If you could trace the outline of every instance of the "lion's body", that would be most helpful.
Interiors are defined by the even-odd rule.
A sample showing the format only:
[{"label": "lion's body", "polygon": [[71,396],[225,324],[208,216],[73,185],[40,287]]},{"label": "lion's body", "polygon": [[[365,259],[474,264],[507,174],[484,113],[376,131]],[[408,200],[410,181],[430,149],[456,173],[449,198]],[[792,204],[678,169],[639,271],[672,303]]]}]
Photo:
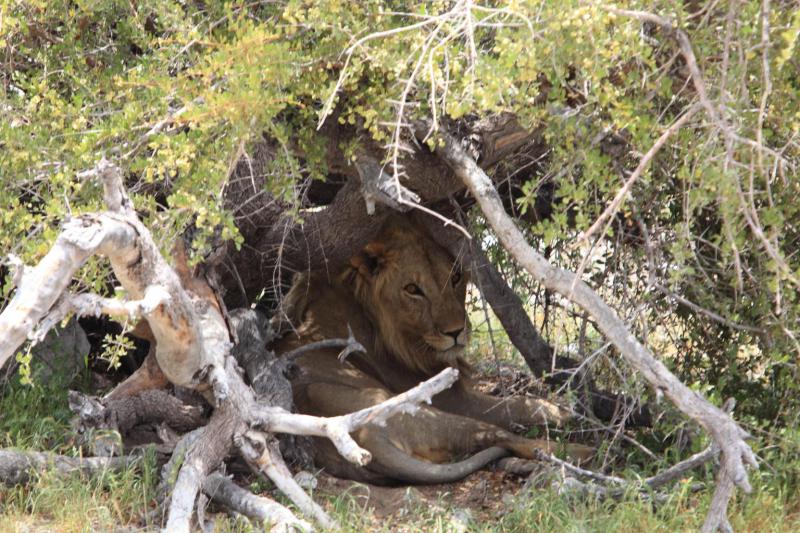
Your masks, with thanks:
[{"label": "lion's body", "polygon": [[[348,337],[348,326],[368,353],[351,355],[345,363],[339,362],[337,349],[311,351],[297,358],[300,371],[292,383],[295,403],[300,412],[321,416],[342,415],[378,403],[421,382],[448,365],[462,367],[461,358],[469,331],[464,306],[466,283],[450,255],[423,232],[403,219],[393,219],[364,251],[352,259],[350,267],[337,279],[329,280],[322,276],[299,276],[282,306],[293,327],[274,347],[279,354],[318,340]],[[547,401],[522,397],[503,400],[478,393],[463,375],[453,388],[435,397],[432,406],[425,406],[413,415],[396,415],[383,427],[368,425],[353,434],[356,441],[373,454],[373,461],[364,468],[348,464],[325,439],[316,439],[316,463],[337,476],[375,482],[400,481],[418,483],[451,481],[463,477],[491,460],[509,453],[532,459],[536,449],[552,449],[549,442],[519,437],[508,431],[513,423],[528,425],[562,421],[565,416],[562,410]],[[574,449],[579,456],[587,450]],[[452,463],[473,454],[469,459]]]}]

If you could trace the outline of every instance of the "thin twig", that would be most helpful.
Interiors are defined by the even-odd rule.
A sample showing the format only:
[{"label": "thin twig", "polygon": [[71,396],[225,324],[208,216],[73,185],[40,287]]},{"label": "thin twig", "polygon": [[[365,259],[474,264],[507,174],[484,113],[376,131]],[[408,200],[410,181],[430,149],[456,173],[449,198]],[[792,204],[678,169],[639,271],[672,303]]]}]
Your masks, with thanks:
[{"label": "thin twig", "polygon": [[[678,131],[700,108],[700,104],[695,104],[668,128],[662,134],[644,155],[637,166],[609,204],[588,230],[577,238],[576,247],[588,241],[593,234],[597,232],[601,225],[604,226],[603,234],[610,223],[611,218],[616,214],[634,183],[642,174],[654,157],[670,137]],[[583,269],[579,268],[579,276]]]}]

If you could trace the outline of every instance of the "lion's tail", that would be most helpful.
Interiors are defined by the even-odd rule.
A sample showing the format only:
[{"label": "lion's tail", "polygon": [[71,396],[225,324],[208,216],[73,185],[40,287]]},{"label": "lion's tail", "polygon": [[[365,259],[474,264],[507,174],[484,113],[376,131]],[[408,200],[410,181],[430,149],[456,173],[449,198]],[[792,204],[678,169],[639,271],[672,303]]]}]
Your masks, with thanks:
[{"label": "lion's tail", "polygon": [[420,460],[408,454],[397,447],[387,438],[381,436],[379,445],[370,448],[373,458],[369,466],[371,470],[378,471],[382,474],[400,481],[413,484],[432,484],[447,483],[457,481],[482,468],[492,461],[511,455],[508,449],[497,447],[491,447],[476,453],[468,458],[458,462],[439,464]]}]

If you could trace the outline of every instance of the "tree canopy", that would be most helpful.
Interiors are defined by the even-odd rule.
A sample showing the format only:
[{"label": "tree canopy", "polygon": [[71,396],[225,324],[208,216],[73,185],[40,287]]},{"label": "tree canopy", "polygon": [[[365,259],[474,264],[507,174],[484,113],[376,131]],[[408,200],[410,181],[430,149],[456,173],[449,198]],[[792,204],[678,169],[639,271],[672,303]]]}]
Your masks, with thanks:
[{"label": "tree canopy", "polygon": [[[310,187],[336,175],[365,146],[378,147],[386,173],[412,184],[408,153],[437,146],[436,131],[465,132],[487,117],[510,116],[528,136],[520,149],[488,166],[534,246],[580,271],[615,305],[639,304],[643,313],[626,316],[644,337],[658,328],[671,342],[675,366],[718,398],[736,396],[749,412],[767,418],[791,416],[797,405],[796,359],[800,351],[800,234],[797,173],[800,124],[800,13],[791,2],[633,2],[624,9],[587,1],[429,2],[339,0],[250,2],[32,0],[0,2],[0,74],[4,120],[0,122],[0,203],[3,207],[0,248],[33,263],[50,248],[63,218],[101,208],[102,190],[79,174],[105,156],[121,165],[139,214],[165,248],[191,226],[193,254],[200,260],[218,241],[244,242],[236,210],[224,201],[231,177],[266,138],[276,148],[264,164],[264,194],[301,222],[308,215]],[[80,274],[84,286],[108,292],[109,272],[93,262]],[[509,265],[502,251],[489,251],[496,262]],[[625,183],[620,204],[611,203]],[[538,149],[525,151],[534,138]],[[514,283],[527,287],[521,274]]]}]

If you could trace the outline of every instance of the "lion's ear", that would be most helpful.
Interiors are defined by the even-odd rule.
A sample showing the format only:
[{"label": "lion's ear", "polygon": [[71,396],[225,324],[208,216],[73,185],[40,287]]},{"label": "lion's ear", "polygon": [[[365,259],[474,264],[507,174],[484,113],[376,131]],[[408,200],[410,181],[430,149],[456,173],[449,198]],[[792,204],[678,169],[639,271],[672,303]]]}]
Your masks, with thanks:
[{"label": "lion's ear", "polygon": [[359,253],[354,256],[350,259],[350,266],[360,275],[367,279],[372,278],[377,275],[386,261],[387,251],[385,244],[378,242],[371,242]]}]

